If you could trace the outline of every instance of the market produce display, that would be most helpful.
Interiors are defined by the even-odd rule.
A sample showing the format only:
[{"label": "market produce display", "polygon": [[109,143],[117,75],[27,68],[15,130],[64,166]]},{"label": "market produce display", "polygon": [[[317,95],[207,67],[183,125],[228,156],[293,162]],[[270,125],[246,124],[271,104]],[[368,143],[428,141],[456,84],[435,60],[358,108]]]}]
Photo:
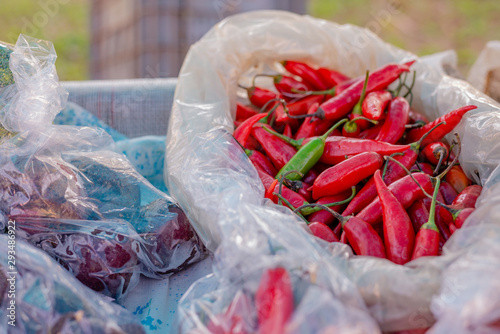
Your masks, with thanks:
[{"label": "market produce display", "polygon": [[[447,239],[463,224],[463,219],[473,212],[481,186],[472,184],[460,167],[458,159],[442,139],[452,132],[467,112],[476,108],[472,105],[453,110],[432,122],[424,122],[425,117],[411,110],[412,85],[408,86],[405,80],[413,62],[386,65],[355,80],[340,72],[326,68],[312,67],[305,62],[282,61],[284,74],[255,75],[252,87],[244,87],[250,104],[237,103],[234,137],[245,150],[258,172],[266,191],[266,197],[293,210],[310,225],[313,234],[327,241],[341,241],[352,246],[355,254],[387,258],[396,263],[403,264],[419,257],[438,255]],[[263,77],[271,78],[274,88],[268,89],[254,85],[256,80]],[[319,205],[310,206],[310,202],[332,207],[340,212],[332,212]],[[460,140],[451,144],[460,150]]]},{"label": "market produce display", "polygon": [[[497,302],[489,303],[489,296],[496,295],[495,280],[498,264],[498,188],[499,174],[498,113],[500,106],[464,82],[447,76],[433,57],[421,58],[383,42],[367,29],[276,11],[264,11],[230,17],[216,26],[190,49],[180,74],[167,135],[167,169],[165,173],[169,188],[185,210],[208,248],[215,251],[214,275],[196,283],[182,300],[179,315],[180,332],[207,333],[210,322],[233,311],[232,302],[239,291],[250,298],[249,310],[254,313],[257,289],[265,271],[283,267],[290,273],[315,265],[319,274],[331,277],[330,283],[321,284],[346,310],[353,305],[346,297],[361,298],[364,305],[357,310],[375,320],[381,332],[469,333],[495,331]],[[330,162],[318,160],[303,177],[289,169],[275,177],[306,143],[286,141],[272,132],[297,140],[310,136],[298,134],[300,129],[322,126],[307,157],[315,160],[323,144],[323,135],[352,111],[361,98],[367,69],[371,75],[388,66],[395,69],[407,66],[407,80],[394,81],[378,93],[367,92],[360,112],[367,120],[350,118],[331,132],[338,139]],[[312,326],[319,317],[303,313],[303,296],[290,275],[294,297],[293,312],[283,332],[320,333],[329,325]],[[314,196],[314,181],[329,168],[337,168],[348,176],[343,186],[351,186],[325,200],[321,192]],[[455,217],[460,213],[444,210],[444,204],[453,209],[454,198],[468,185],[474,185],[464,193],[481,192],[471,213],[462,225]],[[303,63],[320,73],[333,69],[352,79],[339,84],[303,86],[318,80],[319,75],[302,76],[304,65],[293,74],[289,64]],[[435,246],[436,228],[446,241],[439,256],[423,256],[411,261],[416,244],[418,252],[436,249],[419,242],[420,225],[426,240]],[[346,144],[369,139],[397,151],[373,154],[373,148],[357,149]],[[407,215],[404,225],[390,225],[390,240],[387,245],[383,228],[385,214]],[[461,122],[449,129],[443,123],[430,132],[434,124],[429,123],[446,115]],[[349,170],[361,164],[371,173],[358,180]],[[336,98],[348,105],[330,102],[322,109],[320,105],[349,91],[357,100]],[[356,256],[353,244],[359,246],[359,252],[377,250],[384,256]],[[293,212],[284,199],[297,209],[306,201],[312,205],[298,211],[310,224]],[[409,133],[421,129],[433,140],[426,144],[422,134],[410,139]],[[413,229],[413,245],[400,253],[394,251],[410,238]],[[333,217],[328,210],[316,208],[319,200],[343,217]],[[338,332],[377,333],[376,329],[345,330],[341,326]],[[294,159],[294,167],[308,169],[307,159]],[[368,233],[378,246],[365,248],[364,237]],[[387,157],[391,157],[405,166],[423,189],[395,162]],[[281,92],[288,86],[295,85],[289,100]],[[251,332],[259,332],[257,317],[252,317]],[[383,105],[363,114],[363,107],[374,104]],[[329,240],[346,242],[327,242],[313,236],[311,230]],[[359,162],[343,169],[341,164],[353,159]],[[322,115],[342,115],[337,119],[320,119]],[[286,105],[278,100],[264,107],[266,101],[282,97]],[[305,96],[304,91],[323,91],[318,95]],[[321,226],[316,221],[327,217],[331,221]],[[389,253],[396,262],[411,260],[403,265],[388,260]],[[309,279],[305,285],[311,287],[319,282]],[[365,325],[370,322],[360,318],[355,323]],[[395,127],[389,126],[382,130],[388,118]],[[323,155],[332,136],[327,135]],[[393,115],[407,115],[405,122]],[[440,176],[439,188],[432,177]],[[340,148],[347,153],[334,155]],[[331,323],[342,324],[336,317]],[[341,283],[335,273],[345,278]],[[456,157],[460,165],[453,166]]]},{"label": "market produce display", "polygon": [[[15,233],[0,235],[0,307],[0,328],[3,333],[60,333],[77,334],[121,333],[140,334],[145,332],[142,326],[131,313],[118,305],[110,303],[101,295],[84,286],[43,251],[19,239],[13,244]],[[12,254],[15,254],[15,265],[16,271],[14,275],[8,264],[12,263]]]},{"label": "market produce display", "polygon": [[44,250],[85,285],[112,298],[121,299],[136,285],[141,274],[154,278],[164,278],[204,258],[206,254],[205,248],[191,226],[185,214],[173,198],[155,188],[138,173],[124,155],[112,151],[113,139],[100,128],[53,125],[52,122],[66,101],[67,94],[59,85],[54,65],[55,51],[50,43],[22,36],[10,54],[10,67],[16,83],[0,88],[0,144],[0,215],[16,222],[16,236]]}]

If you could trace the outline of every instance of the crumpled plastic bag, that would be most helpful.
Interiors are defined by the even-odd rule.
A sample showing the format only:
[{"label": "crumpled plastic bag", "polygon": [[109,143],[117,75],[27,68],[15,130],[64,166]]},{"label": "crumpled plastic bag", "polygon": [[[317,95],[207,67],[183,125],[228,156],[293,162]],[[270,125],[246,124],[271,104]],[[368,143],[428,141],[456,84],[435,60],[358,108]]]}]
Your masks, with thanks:
[{"label": "crumpled plastic bag", "polygon": [[[428,63],[407,52],[385,43],[368,30],[350,25],[340,25],[311,17],[276,11],[261,11],[233,16],[220,22],[190,49],[180,73],[167,136],[167,157],[165,173],[168,188],[184,208],[207,247],[213,250],[228,239],[238,244],[245,240],[245,227],[254,224],[266,225],[266,233],[271,233],[275,227],[293,219],[291,212],[280,217],[257,215],[248,218],[250,205],[261,206],[264,190],[255,170],[231,136],[237,96],[237,83],[249,83],[251,74],[261,71],[264,66],[272,68],[276,62],[286,59],[305,61],[316,65],[338,69],[352,77],[362,75],[366,69],[372,70],[390,62],[403,62],[417,58],[414,68],[417,74],[412,107],[433,119],[461,106],[475,104],[479,108],[468,113],[457,129],[463,144],[460,159],[462,166],[469,177],[487,188],[499,181],[498,168],[500,160],[499,105],[463,81],[447,76],[433,63]],[[442,257],[420,259],[402,267],[384,260],[361,257],[349,258],[344,266],[335,268],[344,274],[356,285],[370,312],[385,332],[430,327],[441,314],[431,311],[431,300],[446,284],[446,271],[459,257],[457,250],[449,250]],[[334,255],[329,261],[350,256],[339,244],[333,244]],[[478,204],[478,212],[491,210],[495,203],[484,197]],[[471,227],[455,232],[453,239],[480,232],[477,228]],[[242,260],[243,256],[236,246],[232,254],[223,254]],[[484,224],[497,225],[497,220],[490,216],[485,218]],[[465,251],[473,252],[476,245],[471,243]],[[458,319],[465,316],[458,312],[453,315]],[[475,286],[478,291],[489,287]],[[453,318],[448,313],[446,322]],[[229,209],[232,214],[230,218],[226,213]]]},{"label": "crumpled plastic bag", "polygon": [[471,84],[479,90],[490,96],[497,101],[500,101],[500,41],[489,41],[484,48],[470,69],[467,79]]},{"label": "crumpled plastic bag", "polygon": [[67,95],[58,82],[54,64],[56,56],[51,43],[21,36],[10,58],[10,66],[16,83],[4,88],[0,93],[0,126],[10,133],[0,140],[0,212],[16,222],[19,236],[47,252],[88,286],[113,298],[120,298],[134,287],[141,273],[152,278],[164,278],[203,258],[205,249],[183,212],[171,197],[155,188],[138,173],[124,155],[112,151],[114,142],[104,129],[51,124],[64,105]]},{"label": "crumpled plastic bag", "polygon": [[[0,328],[3,333],[65,333],[69,334],[128,333],[146,333],[137,319],[128,311],[120,306],[110,302],[104,297],[84,286],[73,277],[45,253],[20,239],[16,239],[13,233],[8,235],[0,235]],[[9,224],[11,231],[15,231],[15,225]],[[15,263],[15,269],[11,270],[9,266]]]},{"label": "crumpled plastic bag", "polygon": [[[229,207],[220,216],[233,226],[231,235],[225,238],[215,254],[214,273],[196,282],[188,291],[180,302],[174,327],[180,333],[257,333],[259,328],[258,319],[260,309],[256,305],[255,296],[264,273],[269,269],[285,268],[290,278],[296,307],[289,320],[283,333],[295,333],[299,334],[339,332],[344,333],[380,333],[377,323],[370,317],[355,286],[338,267],[347,267],[347,257],[351,253],[346,245],[336,248],[331,254],[326,243],[321,244],[314,240],[297,217],[290,216],[288,209],[279,208],[269,202],[269,206],[261,206],[257,198],[243,207]],[[271,219],[278,224],[269,225],[265,218]],[[290,305],[279,305],[280,309]],[[214,139],[223,142],[224,138]],[[270,298],[277,297],[271,293]],[[330,260],[332,254],[337,255]]]}]

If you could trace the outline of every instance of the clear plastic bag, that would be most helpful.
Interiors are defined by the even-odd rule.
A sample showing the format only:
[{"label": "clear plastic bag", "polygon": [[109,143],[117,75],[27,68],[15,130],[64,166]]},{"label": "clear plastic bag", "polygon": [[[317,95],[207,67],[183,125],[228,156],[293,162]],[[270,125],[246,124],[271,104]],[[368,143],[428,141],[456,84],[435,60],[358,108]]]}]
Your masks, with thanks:
[{"label": "clear plastic bag", "polygon": [[[244,74],[261,72],[264,64],[269,67],[279,61],[286,59],[305,61],[316,65],[338,69],[353,77],[391,62],[404,62],[418,57],[383,42],[368,30],[348,25],[341,25],[310,17],[275,11],[261,11],[233,16],[218,24],[190,49],[180,73],[167,136],[167,166],[165,174],[170,191],[181,203],[207,247],[213,250],[222,242],[232,238],[235,242],[247,238],[244,232],[236,233],[236,229],[259,223],[266,226],[266,233],[271,233],[275,227],[293,219],[291,213],[280,218],[272,216],[252,215],[246,211],[250,205],[261,205],[264,191],[256,172],[247,158],[231,138],[238,82],[249,83],[250,76]],[[370,312],[385,332],[430,327],[440,315],[431,311],[431,300],[441,289],[443,272],[457,260],[459,252],[449,251],[439,258],[424,258],[401,267],[383,260],[358,257],[347,260],[347,277],[356,285]],[[445,75],[433,62],[418,59],[413,68],[417,74],[412,107],[433,119],[461,106],[475,104],[479,108],[468,113],[457,128],[463,143],[460,161],[468,176],[488,187],[497,182],[500,151],[498,132],[500,106],[465,82]],[[494,204],[488,197],[478,202],[478,212],[491,210]],[[453,239],[478,231],[472,227],[455,232]],[[219,255],[234,257],[236,262],[245,256],[236,248],[232,253]],[[338,251],[328,261],[348,256],[344,252]],[[485,218],[484,224],[499,224],[490,216]],[[223,212],[232,208],[234,216],[229,217]],[[334,244],[331,248],[336,249],[342,245]],[[463,316],[456,312],[455,317]]]},{"label": "clear plastic bag", "polygon": [[67,94],[58,83],[54,65],[55,53],[51,44],[21,36],[10,58],[10,66],[16,82],[0,95],[4,106],[0,111],[0,124],[11,134],[0,140],[0,211],[17,223],[18,236],[45,250],[86,285],[113,298],[120,298],[134,287],[140,274],[156,278],[166,277],[205,257],[205,249],[183,212],[171,197],[155,188],[138,173],[124,155],[112,151],[114,142],[104,129],[51,124],[65,103]]},{"label": "clear plastic bag", "polygon": [[[343,333],[379,333],[378,325],[369,315],[355,286],[347,277],[347,258],[352,254],[345,245],[332,250],[328,249],[327,244],[317,243],[303,227],[299,219],[288,214],[287,210],[273,206],[262,206],[255,204],[248,204],[248,206],[228,209],[221,213],[221,218],[234,227],[230,237],[226,238],[215,254],[214,273],[196,282],[181,300],[174,328],[180,333],[256,333],[259,329],[259,312],[264,310],[257,306],[256,297],[263,275],[269,270],[280,268],[285,269],[290,279],[294,302],[296,306],[285,327],[283,333],[327,333],[334,330]],[[280,223],[276,225],[267,225],[266,217]],[[268,297],[280,297],[277,291]],[[280,309],[289,306],[281,304]]]},{"label": "clear plastic bag", "polygon": [[[131,313],[118,305],[108,302],[107,298],[92,291],[80,283],[45,253],[23,241],[19,239],[9,238],[15,234],[0,235],[0,307],[0,328],[3,333],[65,333],[70,334],[125,333],[145,333],[144,329]],[[15,249],[15,274],[6,266],[8,262],[8,250]],[[8,249],[9,241],[15,240],[14,247]]]}]

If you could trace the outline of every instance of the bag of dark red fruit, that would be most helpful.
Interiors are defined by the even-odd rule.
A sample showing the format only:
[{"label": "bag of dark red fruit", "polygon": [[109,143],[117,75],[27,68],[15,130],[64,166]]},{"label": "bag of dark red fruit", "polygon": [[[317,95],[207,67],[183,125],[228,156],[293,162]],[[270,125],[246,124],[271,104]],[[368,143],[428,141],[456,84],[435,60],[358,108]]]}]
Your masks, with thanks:
[{"label": "bag of dark red fruit", "polygon": [[66,104],[67,93],[59,84],[54,64],[57,57],[51,43],[21,36],[15,46],[0,45],[0,55],[9,61],[1,62],[0,107],[0,221],[4,230],[8,221],[15,221],[17,237],[23,239],[45,251],[88,287],[118,300],[135,287],[140,274],[155,278],[164,278],[203,258],[207,252],[185,215],[173,198],[155,188],[138,173],[124,155],[112,151],[113,140],[106,132],[99,128],[53,125],[53,120]]}]

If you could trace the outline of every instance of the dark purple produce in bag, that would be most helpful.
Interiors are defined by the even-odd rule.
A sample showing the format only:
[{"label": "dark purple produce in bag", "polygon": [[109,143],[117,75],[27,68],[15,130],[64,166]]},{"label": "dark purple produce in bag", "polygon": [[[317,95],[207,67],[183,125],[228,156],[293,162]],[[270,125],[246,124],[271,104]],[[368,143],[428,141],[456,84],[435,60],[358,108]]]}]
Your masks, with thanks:
[{"label": "dark purple produce in bag", "polygon": [[10,54],[10,67],[15,83],[0,88],[0,213],[16,223],[19,237],[44,250],[72,273],[83,283],[91,288],[114,298],[120,298],[136,284],[140,273],[156,279],[166,277],[203,258],[206,253],[203,245],[174,199],[154,187],[138,173],[124,155],[112,151],[113,139],[104,131],[98,128],[53,125],[52,121],[65,104],[68,94],[59,84],[54,64],[56,57],[54,49],[50,43],[21,36]]}]

